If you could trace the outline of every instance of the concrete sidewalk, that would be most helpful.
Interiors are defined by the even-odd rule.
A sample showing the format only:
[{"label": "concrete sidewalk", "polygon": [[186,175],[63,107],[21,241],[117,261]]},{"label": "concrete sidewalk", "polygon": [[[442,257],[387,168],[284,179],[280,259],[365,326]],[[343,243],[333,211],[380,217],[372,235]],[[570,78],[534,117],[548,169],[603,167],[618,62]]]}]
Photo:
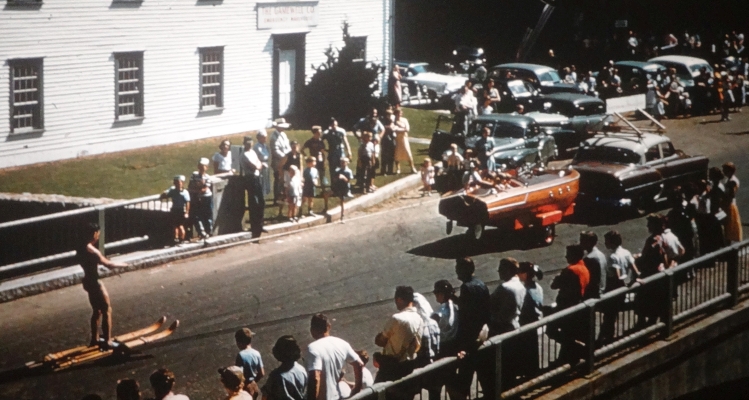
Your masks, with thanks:
[{"label": "concrete sidewalk", "polygon": [[[313,217],[305,217],[297,222],[285,222],[265,226],[268,232],[259,239],[253,239],[248,231],[212,237],[204,241],[187,244],[182,246],[136,252],[114,257],[112,259],[130,264],[124,271],[133,271],[153,267],[174,261],[212,252],[234,246],[272,239],[339,220],[340,216],[340,206],[329,210],[326,214]],[[9,301],[81,283],[83,271],[80,265],[76,265],[0,282],[0,303]],[[415,188],[421,184],[420,175],[412,174],[379,188],[375,192],[357,197],[345,203],[345,211],[348,216],[352,212],[374,206],[404,191]],[[116,276],[122,269],[115,271],[99,265],[99,277]]]}]

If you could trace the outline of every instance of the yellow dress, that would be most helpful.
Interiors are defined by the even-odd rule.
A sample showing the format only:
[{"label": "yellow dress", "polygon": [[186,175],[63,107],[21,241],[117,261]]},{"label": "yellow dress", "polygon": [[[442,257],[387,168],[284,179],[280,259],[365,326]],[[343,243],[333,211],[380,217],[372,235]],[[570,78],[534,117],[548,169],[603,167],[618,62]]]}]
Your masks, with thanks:
[{"label": "yellow dress", "polygon": [[408,132],[410,127],[408,122],[405,118],[401,118],[397,121],[395,121],[396,129],[396,143],[394,159],[396,162],[405,161],[412,161],[412,155],[408,138]]}]

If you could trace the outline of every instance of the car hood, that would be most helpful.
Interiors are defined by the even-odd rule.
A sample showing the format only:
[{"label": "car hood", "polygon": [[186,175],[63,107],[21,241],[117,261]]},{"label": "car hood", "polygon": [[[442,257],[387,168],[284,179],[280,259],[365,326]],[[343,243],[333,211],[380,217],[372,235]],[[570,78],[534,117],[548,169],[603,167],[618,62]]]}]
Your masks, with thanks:
[{"label": "car hood", "polygon": [[422,81],[439,82],[448,84],[448,86],[459,85],[461,86],[465,84],[466,79],[464,76],[452,75],[448,75],[440,74],[432,72],[423,72],[411,77],[405,78],[408,80],[418,81]]},{"label": "car hood", "polygon": [[624,164],[606,163],[598,161],[586,161],[582,162],[573,162],[572,167],[581,172],[609,175],[619,179],[641,168],[640,166],[632,164]]},{"label": "car hood", "polygon": [[555,114],[539,112],[534,111],[534,112],[524,114],[529,117],[534,119],[538,124],[562,124],[568,122],[569,118],[563,115],[559,114]]},{"label": "car hood", "polygon": [[[494,137],[493,139],[495,152],[500,151],[512,150],[519,147],[523,147],[525,142],[524,139],[510,138],[500,138]],[[476,143],[480,137],[476,136],[465,138],[466,148],[475,148]]]}]

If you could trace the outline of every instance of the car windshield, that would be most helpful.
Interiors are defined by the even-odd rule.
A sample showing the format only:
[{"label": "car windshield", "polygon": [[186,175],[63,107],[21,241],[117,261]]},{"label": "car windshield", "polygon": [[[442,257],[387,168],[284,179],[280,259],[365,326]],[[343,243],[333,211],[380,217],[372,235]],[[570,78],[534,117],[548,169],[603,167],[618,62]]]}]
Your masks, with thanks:
[{"label": "car windshield", "polygon": [[493,121],[474,121],[471,125],[469,129],[468,137],[472,137],[481,136],[481,133],[484,127],[488,127],[491,133],[491,137],[502,138],[525,138],[525,129],[520,126],[509,124],[504,124]]},{"label": "car windshield", "polygon": [[558,71],[550,70],[540,75],[539,78],[542,82],[552,82],[552,83],[561,81],[561,79],[557,72]]},{"label": "car windshield", "polygon": [[640,164],[640,156],[636,153],[630,150],[614,147],[604,147],[606,146],[590,147],[585,146],[579,149],[575,157],[575,161],[579,162],[590,161],[598,161],[604,163],[627,164]]},{"label": "car windshield", "polygon": [[416,74],[428,72],[428,65],[424,64],[419,64],[421,65],[415,65],[409,68]]},{"label": "car windshield", "polygon": [[522,81],[512,81],[507,84],[508,88],[512,93],[515,96],[528,95],[532,94],[531,93],[528,89],[523,83]]},{"label": "car windshield", "polygon": [[701,68],[705,67],[708,72],[712,71],[712,68],[707,64],[695,64],[690,66],[689,67],[689,68],[693,75],[700,72]]}]

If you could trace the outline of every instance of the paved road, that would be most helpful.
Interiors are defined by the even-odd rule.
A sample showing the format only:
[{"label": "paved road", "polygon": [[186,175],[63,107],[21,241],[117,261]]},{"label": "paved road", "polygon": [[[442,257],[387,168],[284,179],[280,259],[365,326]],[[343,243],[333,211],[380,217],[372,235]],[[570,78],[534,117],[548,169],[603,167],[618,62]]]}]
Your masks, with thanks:
[{"label": "paved road", "polygon": [[[488,230],[483,240],[474,244],[461,235],[444,236],[444,220],[436,214],[437,198],[420,198],[411,194],[342,224],[326,225],[279,240],[234,248],[207,256],[104,280],[112,298],[116,334],[145,326],[161,315],[180,319],[181,327],[172,337],[143,347],[142,358],[122,364],[98,364],[41,376],[14,377],[0,384],[0,399],[77,399],[91,392],[113,399],[116,380],[127,377],[137,378],[145,389],[150,371],[165,365],[177,373],[177,391],[190,395],[192,399],[218,399],[224,396],[215,369],[232,363],[237,350],[233,342],[233,332],[244,325],[256,330],[255,344],[264,356],[267,372],[277,365],[269,352],[274,340],[282,334],[294,334],[304,347],[309,342],[308,321],[312,313],[323,311],[334,318],[333,334],[345,338],[355,347],[376,351],[372,339],[395,308],[391,298],[396,285],[407,284],[422,292],[430,291],[435,280],[448,278],[456,285],[452,258],[469,254],[476,260],[478,278],[496,284],[498,259],[507,256],[536,262],[551,273],[544,283],[563,265],[564,244],[574,241],[583,224],[562,224],[557,230],[557,242],[546,248],[523,248],[522,236],[511,236]],[[49,353],[87,342],[89,308],[84,290],[76,286],[0,305],[0,370],[10,370]],[[716,165],[728,160],[736,160],[742,181],[749,182],[749,160],[744,150],[749,148],[749,115],[741,114],[728,124],[701,123],[700,119],[668,122],[672,140],[688,153],[706,153]],[[644,220],[635,219],[616,224],[624,236],[625,246],[637,252],[646,234]],[[749,211],[749,191],[740,191],[739,208]],[[611,226],[602,225],[590,227],[601,236]],[[546,286],[547,299],[551,301],[554,293]]]}]

